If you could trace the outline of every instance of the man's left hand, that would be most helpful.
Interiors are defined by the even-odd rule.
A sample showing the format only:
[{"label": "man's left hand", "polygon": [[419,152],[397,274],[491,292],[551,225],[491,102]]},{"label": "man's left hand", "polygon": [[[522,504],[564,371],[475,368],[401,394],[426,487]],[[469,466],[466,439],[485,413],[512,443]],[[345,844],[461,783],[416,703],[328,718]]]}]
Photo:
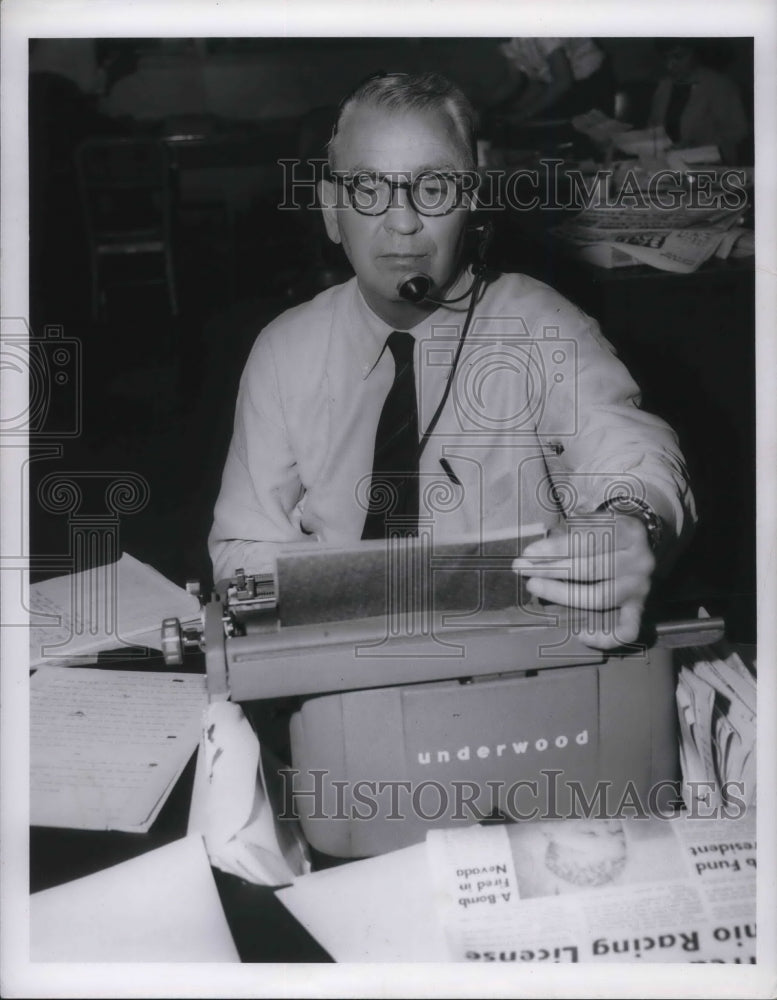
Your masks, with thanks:
[{"label": "man's left hand", "polygon": [[604,515],[601,523],[585,518],[571,518],[550,532],[547,537],[530,544],[513,564],[513,569],[526,578],[527,589],[532,595],[552,603],[599,613],[600,623],[582,637],[587,644],[604,649],[612,648],[636,641],[640,630],[644,604],[649,592],[656,561],[649,544],[646,527],[638,518],[623,514]]}]

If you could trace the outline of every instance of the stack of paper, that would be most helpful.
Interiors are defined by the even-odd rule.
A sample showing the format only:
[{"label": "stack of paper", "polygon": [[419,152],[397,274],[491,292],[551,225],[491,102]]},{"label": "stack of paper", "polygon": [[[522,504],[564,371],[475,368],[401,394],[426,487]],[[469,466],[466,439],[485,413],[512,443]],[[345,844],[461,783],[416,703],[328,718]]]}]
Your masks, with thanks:
[{"label": "stack of paper", "polygon": [[712,646],[695,647],[683,652],[684,662],[680,669],[677,690],[680,730],[680,755],[687,803],[699,796],[717,806],[735,803],[755,804],[756,791],[756,680],[738,654],[721,642]]},{"label": "stack of paper", "polygon": [[118,562],[79,573],[54,578],[31,586],[29,598],[30,618],[30,666],[34,668],[44,663],[63,665],[69,662],[87,662],[100,651],[129,646],[149,646],[160,650],[161,622],[165,617],[177,617],[187,622],[199,614],[199,603],[196,597],[171,582],[154,569],[125,553]]},{"label": "stack of paper", "polygon": [[197,746],[206,702],[205,679],[202,675],[105,670],[94,668],[74,668],[64,671],[54,667],[41,667],[32,677],[30,686],[31,824],[43,826],[146,832],[150,827]]},{"label": "stack of paper", "polygon": [[[677,273],[690,273],[714,255],[728,257],[736,240],[744,235],[744,230],[736,225],[742,214],[742,207],[705,209],[688,207],[663,208],[646,204],[633,207],[604,206],[587,208],[552,230],[553,235],[576,257],[607,267],[619,266],[625,263],[623,257],[630,257],[634,263],[641,263]],[[736,228],[736,239],[726,240],[727,234]]]},{"label": "stack of paper", "polygon": [[614,143],[619,150],[633,156],[656,156],[672,147],[672,142],[662,126],[653,126],[642,130],[632,130],[614,135]]},{"label": "stack of paper", "polygon": [[615,138],[633,129],[631,124],[609,117],[596,108],[572,118],[571,122],[575,130],[587,136],[598,146],[607,149],[615,144]]}]

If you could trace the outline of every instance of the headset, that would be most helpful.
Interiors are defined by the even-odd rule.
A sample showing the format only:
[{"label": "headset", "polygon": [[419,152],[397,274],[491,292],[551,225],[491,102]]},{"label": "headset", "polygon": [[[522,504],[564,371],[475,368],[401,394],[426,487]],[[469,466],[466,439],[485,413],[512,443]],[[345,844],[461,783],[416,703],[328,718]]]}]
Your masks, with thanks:
[{"label": "headset", "polygon": [[[401,279],[397,287],[400,296],[410,302],[426,301],[436,305],[446,306],[460,301],[470,295],[470,301],[452,365],[439,404],[419,442],[418,457],[422,454],[435,428],[447,401],[458,365],[462,350],[471,322],[475,307],[481,296],[483,286],[489,277],[485,256],[494,233],[493,223],[488,220],[481,225],[472,227],[471,231],[478,234],[478,241],[475,260],[472,265],[473,279],[468,288],[463,294],[451,299],[436,299],[428,295],[433,285],[432,277],[423,272],[414,272]],[[451,476],[450,468],[442,461],[443,469]]]},{"label": "headset", "polygon": [[475,260],[472,267],[473,280],[469,287],[463,294],[451,299],[439,299],[432,297],[433,280],[430,275],[420,271],[411,273],[403,277],[397,285],[398,294],[408,302],[417,303],[425,301],[435,305],[446,305],[459,302],[471,294],[473,302],[477,300],[480,289],[479,286],[485,277],[487,269],[485,257],[494,233],[493,223],[489,220],[478,226],[472,227],[472,231],[478,233],[478,242]]}]

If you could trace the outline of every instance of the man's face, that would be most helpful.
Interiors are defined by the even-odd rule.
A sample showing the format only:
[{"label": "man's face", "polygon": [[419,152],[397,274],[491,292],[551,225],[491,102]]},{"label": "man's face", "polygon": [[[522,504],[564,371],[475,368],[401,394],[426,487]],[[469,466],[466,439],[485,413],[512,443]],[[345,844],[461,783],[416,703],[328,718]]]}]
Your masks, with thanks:
[{"label": "man's face", "polygon": [[[443,289],[457,276],[468,213],[466,204],[445,215],[424,217],[410,204],[407,189],[394,190],[391,205],[383,215],[361,215],[354,209],[343,191],[337,191],[331,182],[323,182],[324,215],[328,234],[334,242],[341,243],[356,274],[361,291],[371,308],[389,322],[396,313],[396,303],[403,302],[396,287],[407,274],[420,271],[431,276],[437,291]],[[429,170],[465,170],[468,165],[452,125],[443,114],[435,112],[394,112],[357,106],[350,114],[338,138],[336,170],[348,174],[366,171],[390,175],[393,180],[412,181],[419,173]]]}]

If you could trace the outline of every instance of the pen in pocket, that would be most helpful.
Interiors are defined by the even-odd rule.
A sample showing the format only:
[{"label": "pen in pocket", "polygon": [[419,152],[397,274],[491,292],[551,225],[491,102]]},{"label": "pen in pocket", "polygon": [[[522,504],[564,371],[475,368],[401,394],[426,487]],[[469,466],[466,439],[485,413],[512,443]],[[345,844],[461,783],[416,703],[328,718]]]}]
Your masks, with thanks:
[{"label": "pen in pocket", "polygon": [[440,458],[440,464],[450,481],[459,486],[463,485],[453,470],[450,464],[446,458]]}]

